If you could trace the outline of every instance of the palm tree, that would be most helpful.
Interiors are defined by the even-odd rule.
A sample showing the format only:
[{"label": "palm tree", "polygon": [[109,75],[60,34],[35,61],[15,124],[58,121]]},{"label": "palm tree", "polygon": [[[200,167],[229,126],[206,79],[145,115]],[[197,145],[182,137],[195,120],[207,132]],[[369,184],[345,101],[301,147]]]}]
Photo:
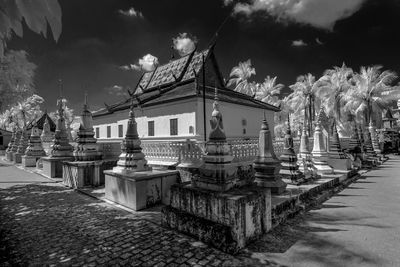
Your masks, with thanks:
[{"label": "palm tree", "polygon": [[280,101],[279,100],[278,95],[280,94],[281,90],[284,86],[283,84],[276,84],[277,77],[276,76],[272,78],[269,76],[267,76],[262,84],[261,83],[257,89],[256,93],[255,98],[262,101],[273,105],[278,106]]},{"label": "palm tree", "polygon": [[227,84],[227,88],[228,87],[234,84],[235,86],[235,91],[243,93],[252,96],[254,96],[257,90],[257,84],[254,82],[249,82],[249,80],[251,76],[256,74],[255,68],[252,67],[250,58],[247,61],[243,62],[239,62],[239,65],[231,69],[230,78]]},{"label": "palm tree", "polygon": [[353,70],[347,66],[343,63],[341,67],[334,66],[333,69],[329,69],[325,71],[323,76],[318,80],[318,85],[317,89],[316,94],[321,101],[321,103],[325,108],[326,113],[327,111],[328,116],[336,118],[339,122],[341,118],[341,105],[345,94],[351,87],[351,81],[353,74]]},{"label": "palm tree", "polygon": [[302,116],[301,111],[306,107],[306,113],[309,135],[311,135],[312,129],[312,122],[315,118],[315,107],[317,98],[316,93],[318,86],[315,80],[315,78],[312,74],[308,73],[308,74],[297,77],[297,82],[289,87],[293,90],[292,94],[288,98],[287,104],[291,107],[295,116],[300,115]]},{"label": "palm tree", "polygon": [[354,110],[354,114],[364,117],[365,123],[368,123],[373,111],[374,112],[380,112],[385,109],[386,109],[390,102],[398,99],[400,86],[392,86],[391,83],[397,78],[397,74],[395,72],[388,70],[382,71],[382,66],[374,66],[370,67],[361,67],[360,72],[354,75],[354,84],[351,89],[345,94],[343,99],[347,102],[344,108],[349,111]]}]

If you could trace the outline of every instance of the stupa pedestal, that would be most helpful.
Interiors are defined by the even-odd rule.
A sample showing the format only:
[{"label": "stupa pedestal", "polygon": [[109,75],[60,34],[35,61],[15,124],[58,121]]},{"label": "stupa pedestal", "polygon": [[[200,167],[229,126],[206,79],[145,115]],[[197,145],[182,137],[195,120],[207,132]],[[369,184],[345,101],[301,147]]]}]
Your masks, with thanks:
[{"label": "stupa pedestal", "polygon": [[330,143],[328,164],[333,168],[335,172],[350,172],[352,169],[352,164],[350,159],[346,156],[342,150],[338,133],[336,125],[336,123],[334,123],[332,133],[332,139]]},{"label": "stupa pedestal", "polygon": [[68,186],[74,188],[79,188],[89,186],[94,187],[106,184],[105,183],[105,178],[104,171],[112,169],[116,164],[117,160],[102,160],[102,153],[99,149],[96,138],[94,138],[95,132],[94,134],[92,114],[89,110],[87,102],[87,96],[85,93],[85,100],[81,117],[82,122],[79,129],[77,140],[76,139],[77,144],[73,153],[75,161],[69,162],[63,162],[63,183]]},{"label": "stupa pedestal", "polygon": [[[200,171],[200,175],[193,177],[192,183],[176,184],[171,187],[171,198],[170,205],[162,209],[162,221],[163,225],[194,236],[202,241],[229,253],[235,253],[246,246],[248,242],[259,237],[271,229],[271,197],[270,189],[250,184],[245,185],[235,177],[236,169],[232,168],[231,159],[223,128],[222,117],[218,107],[218,99],[216,95],[212,114],[211,129],[206,148],[207,154],[203,159],[204,164]],[[267,162],[263,165],[264,156],[258,159],[258,173],[261,169],[267,173],[274,170],[268,167],[264,169],[260,166],[268,166]],[[260,175],[256,180],[263,180]]]},{"label": "stupa pedestal", "polygon": [[12,147],[13,147],[16,140],[16,130],[14,129],[12,133],[12,135],[9,143],[5,153],[6,155],[6,159],[7,161],[11,161],[13,160],[12,151]]},{"label": "stupa pedestal", "polygon": [[37,127],[33,127],[31,133],[31,135],[29,139],[28,147],[26,148],[25,155],[22,156],[22,165],[25,167],[35,167],[38,159],[46,155],[46,154],[42,146],[41,140],[39,135],[39,131]]},{"label": "stupa pedestal", "polygon": [[326,147],[323,135],[321,131],[319,119],[317,122],[314,133],[314,143],[312,153],[312,161],[318,175],[324,176],[325,175],[333,174],[333,169],[332,167],[328,165],[327,160],[328,162],[329,156]]},{"label": "stupa pedestal", "polygon": [[58,117],[56,129],[55,136],[53,143],[51,147],[50,156],[41,158],[43,166],[43,174],[51,178],[58,177],[62,178],[62,163],[65,161],[74,161],[73,152],[73,147],[69,143],[68,136],[65,125],[65,120],[63,114],[63,106],[62,99],[59,99],[57,105],[58,103]]},{"label": "stupa pedestal", "polygon": [[147,161],[142,151],[140,139],[138,138],[137,126],[134,115],[132,103],[126,134],[121,146],[122,153],[120,154],[117,166],[110,170],[104,171],[105,177],[105,198],[109,200],[120,204],[134,210],[140,210],[161,203],[168,204],[170,197],[170,186],[178,181],[179,171],[154,171],[147,165]]},{"label": "stupa pedestal", "polygon": [[17,153],[22,133],[22,131],[20,130],[18,130],[15,135],[15,140],[10,150],[10,157],[9,155],[10,161],[15,161],[15,154]]},{"label": "stupa pedestal", "polygon": [[279,174],[283,179],[287,180],[292,184],[297,185],[305,181],[303,173],[300,172],[297,163],[297,157],[293,147],[293,139],[291,135],[290,122],[288,118],[288,125],[287,130],[285,136],[285,143],[283,152],[281,156],[280,155],[281,166]]}]

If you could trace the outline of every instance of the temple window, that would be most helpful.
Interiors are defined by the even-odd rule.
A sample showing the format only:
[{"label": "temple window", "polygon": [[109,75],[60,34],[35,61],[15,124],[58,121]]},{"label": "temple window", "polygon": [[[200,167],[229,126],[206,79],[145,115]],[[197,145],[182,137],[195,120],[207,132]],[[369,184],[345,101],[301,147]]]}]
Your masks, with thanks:
[{"label": "temple window", "polygon": [[148,121],[148,136],[155,136],[154,125],[154,121]]},{"label": "temple window", "polygon": [[111,138],[111,126],[107,126],[107,138]]},{"label": "temple window", "polygon": [[118,125],[118,137],[123,137],[123,125]]},{"label": "temple window", "polygon": [[178,119],[174,118],[176,119],[170,119],[170,134],[171,136],[176,135],[178,135]]}]

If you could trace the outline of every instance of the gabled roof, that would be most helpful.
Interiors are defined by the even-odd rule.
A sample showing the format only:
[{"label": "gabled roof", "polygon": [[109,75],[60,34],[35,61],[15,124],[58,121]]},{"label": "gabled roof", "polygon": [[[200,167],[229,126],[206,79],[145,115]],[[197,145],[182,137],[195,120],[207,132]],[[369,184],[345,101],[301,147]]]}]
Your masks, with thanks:
[{"label": "gabled roof", "polygon": [[44,113],[41,118],[37,119],[39,120],[34,120],[30,122],[27,126],[27,130],[33,129],[31,128],[36,124],[38,129],[43,130],[43,125],[45,121],[46,117],[48,121],[50,126],[50,130],[51,132],[55,132],[56,128],[56,125],[47,113]]},{"label": "gabled roof", "polygon": [[[145,107],[183,99],[202,96],[202,85],[198,84],[203,80],[198,78],[201,74],[203,63],[203,57],[206,64],[211,64],[215,73],[215,85],[218,89],[219,99],[222,101],[276,111],[281,111],[278,107],[257,100],[250,96],[237,92],[231,90],[224,87],[222,75],[219,70],[213,51],[213,47],[200,52],[195,51],[183,57],[158,67],[153,71],[144,73],[140,79],[136,88],[133,94],[135,106]],[[129,109],[131,103],[131,99],[125,99],[113,105],[108,105],[104,108],[93,112],[93,117],[103,116],[117,111]],[[205,92],[205,98],[214,99],[214,87],[209,86],[206,81]],[[205,75],[212,75],[208,73]]]}]

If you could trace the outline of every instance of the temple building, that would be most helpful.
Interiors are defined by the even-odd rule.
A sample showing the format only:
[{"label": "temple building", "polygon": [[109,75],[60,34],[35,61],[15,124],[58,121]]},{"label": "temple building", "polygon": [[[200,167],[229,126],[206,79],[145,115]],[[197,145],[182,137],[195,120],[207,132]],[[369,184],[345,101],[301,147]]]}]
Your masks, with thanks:
[{"label": "temple building", "polygon": [[[257,100],[250,96],[226,88],[224,79],[220,71],[214,52],[213,45],[210,48],[200,52],[196,51],[163,65],[158,66],[152,71],[143,74],[133,92],[136,118],[139,138],[150,140],[181,140],[190,139],[204,141],[211,130],[208,121],[211,115],[215,88],[218,88],[218,95],[222,113],[226,114],[223,120],[227,139],[237,139],[256,138],[259,133],[259,123],[263,118],[263,112],[265,111],[268,124],[273,129],[274,123],[273,118],[274,112],[279,111],[278,107]],[[131,104],[131,99],[125,99],[118,103],[109,105],[93,113],[93,124],[95,131],[95,137],[101,141],[121,140],[125,133],[128,121],[125,115]]]}]

